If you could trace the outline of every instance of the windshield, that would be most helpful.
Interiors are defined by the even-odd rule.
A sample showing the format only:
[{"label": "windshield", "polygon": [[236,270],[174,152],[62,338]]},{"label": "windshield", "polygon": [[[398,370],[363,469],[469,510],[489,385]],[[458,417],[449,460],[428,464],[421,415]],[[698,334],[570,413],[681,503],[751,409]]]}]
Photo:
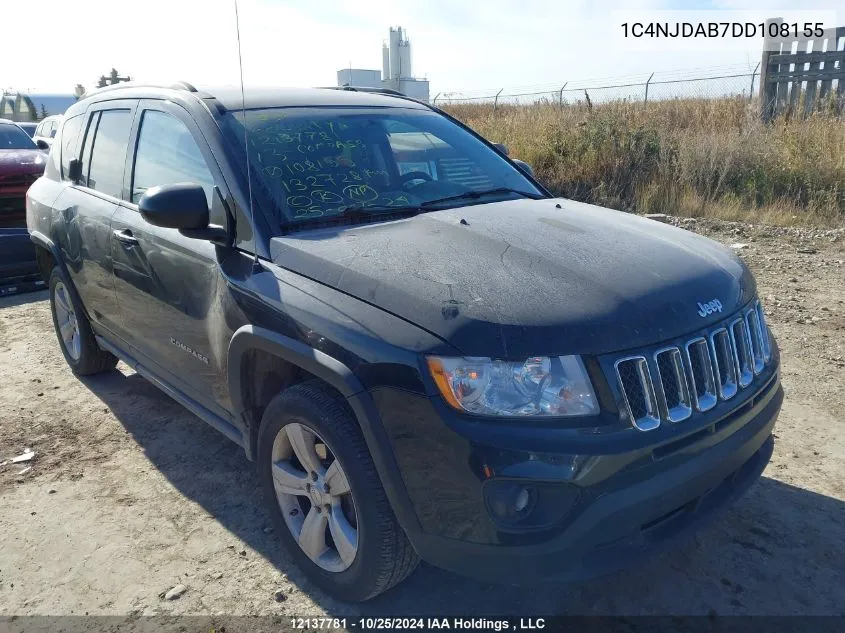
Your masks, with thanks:
[{"label": "windshield", "polygon": [[[249,142],[249,158],[256,197],[280,231],[339,217],[367,217],[402,209],[431,210],[524,197],[545,196],[521,172],[467,131],[435,112],[406,108],[273,108],[246,111]],[[226,115],[226,132],[232,142],[243,147],[242,112]]]},{"label": "windshield", "polygon": [[37,146],[31,138],[22,130],[17,125],[7,124],[0,124],[0,150],[37,149]]}]

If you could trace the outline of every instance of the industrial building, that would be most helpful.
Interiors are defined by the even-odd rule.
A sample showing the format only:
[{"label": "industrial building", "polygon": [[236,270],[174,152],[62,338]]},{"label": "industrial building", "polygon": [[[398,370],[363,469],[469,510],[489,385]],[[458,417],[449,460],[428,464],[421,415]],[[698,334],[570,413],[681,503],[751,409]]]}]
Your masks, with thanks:
[{"label": "industrial building", "polygon": [[429,101],[429,82],[425,79],[414,78],[411,63],[411,49],[407,34],[401,27],[393,28],[389,29],[389,40],[384,43],[382,52],[383,64],[382,72],[375,70],[350,68],[338,70],[337,74],[338,86],[369,87],[392,89],[411,97],[425,102]]},{"label": "industrial building", "polygon": [[73,94],[41,94],[0,92],[0,118],[23,122],[39,120],[47,116],[63,114],[68,107],[78,100]]}]

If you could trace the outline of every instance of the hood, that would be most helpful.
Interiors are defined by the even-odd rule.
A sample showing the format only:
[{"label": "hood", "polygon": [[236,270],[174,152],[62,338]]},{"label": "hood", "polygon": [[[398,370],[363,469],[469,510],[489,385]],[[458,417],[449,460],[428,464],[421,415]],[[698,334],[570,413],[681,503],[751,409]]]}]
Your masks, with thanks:
[{"label": "hood", "polygon": [[0,150],[0,177],[12,175],[31,174],[40,174],[44,171],[47,160],[47,154],[39,149],[13,149],[9,150]]},{"label": "hood", "polygon": [[[383,223],[317,229],[271,239],[271,255],[275,263],[393,313],[442,338],[464,354],[516,360],[532,355],[599,354],[653,344],[693,332],[729,315],[756,295],[754,279],[731,249],[687,231],[629,214],[562,199],[508,201],[426,213],[407,219]],[[720,310],[706,310],[700,306],[717,300]]]}]

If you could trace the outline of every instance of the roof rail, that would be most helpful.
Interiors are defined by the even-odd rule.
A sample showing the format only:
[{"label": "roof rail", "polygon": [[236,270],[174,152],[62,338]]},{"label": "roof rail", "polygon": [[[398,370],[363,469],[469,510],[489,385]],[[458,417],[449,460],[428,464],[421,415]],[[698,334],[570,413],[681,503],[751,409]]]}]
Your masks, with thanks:
[{"label": "roof rail", "polygon": [[118,88],[131,87],[135,85],[130,82],[120,82],[117,84],[109,85],[102,87],[97,88],[93,90],[82,95],[81,100],[89,96],[95,95],[110,91]]},{"label": "roof rail", "polygon": [[147,83],[125,82],[121,82],[96,89],[90,92],[85,93],[81,98],[96,95],[116,89],[127,88],[167,88],[180,90],[184,90],[195,93],[199,91],[193,85],[185,81],[179,81],[175,83],[167,86],[159,84]]},{"label": "roof rail", "polygon": [[406,95],[398,91],[392,89],[373,87],[366,87],[350,86],[327,87],[328,89],[363,92],[389,95],[403,97]]},{"label": "roof rail", "polygon": [[183,89],[194,93],[198,92],[195,86],[185,81],[178,81],[170,87],[177,89]]},{"label": "roof rail", "polygon": [[428,103],[404,94],[392,89],[373,87],[339,86],[326,86],[319,89],[325,89],[360,92],[379,94],[390,96],[397,98],[414,102],[428,107],[428,108],[436,110],[437,108]]}]

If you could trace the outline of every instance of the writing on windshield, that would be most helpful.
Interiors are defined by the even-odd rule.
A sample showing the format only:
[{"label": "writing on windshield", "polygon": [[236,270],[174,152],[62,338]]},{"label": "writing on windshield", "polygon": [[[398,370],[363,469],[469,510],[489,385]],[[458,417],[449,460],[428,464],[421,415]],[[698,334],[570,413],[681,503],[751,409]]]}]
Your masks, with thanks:
[{"label": "writing on windshield", "polygon": [[253,141],[262,173],[268,178],[276,181],[286,194],[286,203],[292,212],[294,219],[303,219],[340,213],[348,206],[356,205],[393,206],[405,206],[412,203],[406,192],[389,189],[390,176],[378,137],[386,138],[383,129],[377,121],[346,122],[342,120],[321,119],[287,120],[283,119],[271,120],[265,114],[265,120],[260,122]]}]

